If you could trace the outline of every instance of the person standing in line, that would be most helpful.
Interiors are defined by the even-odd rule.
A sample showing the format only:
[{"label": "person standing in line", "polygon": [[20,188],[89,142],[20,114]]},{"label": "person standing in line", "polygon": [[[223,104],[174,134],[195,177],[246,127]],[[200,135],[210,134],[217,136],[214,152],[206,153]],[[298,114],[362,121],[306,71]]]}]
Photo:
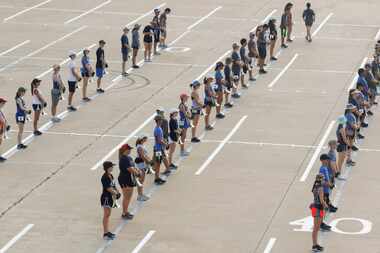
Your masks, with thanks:
[{"label": "person standing in line", "polygon": [[121,45],[122,63],[122,76],[127,76],[128,74],[126,71],[126,62],[128,61],[130,48],[128,36],[129,29],[126,26],[123,30],[123,34],[121,37]]},{"label": "person standing in line", "polygon": [[170,8],[166,8],[162,14],[161,14],[159,18],[160,30],[160,42],[159,46],[162,48],[167,48],[166,42],[167,34],[167,15],[171,13],[171,9]]},{"label": "person standing in line", "polygon": [[241,69],[242,63],[241,61],[239,49],[240,49],[239,45],[237,43],[233,43],[232,48],[233,50],[231,56],[232,62],[231,71],[232,69],[233,78],[233,84],[232,95],[230,95],[234,98],[240,98],[240,94],[238,92],[239,82],[242,80],[240,79],[241,73]]},{"label": "person standing in line", "polygon": [[82,95],[82,99],[84,102],[88,102],[92,100],[87,96],[87,88],[90,78],[92,78],[95,74],[95,73],[92,66],[91,67],[90,59],[89,55],[90,51],[89,49],[84,49],[83,54],[81,61],[81,73],[83,80]]},{"label": "person standing in line", "polygon": [[40,118],[43,108],[47,107],[47,105],[46,101],[42,95],[38,88],[41,84],[41,80],[36,78],[32,80],[31,85],[32,103],[32,107],[34,112],[33,121],[33,134],[36,136],[42,135],[42,132],[38,130],[38,122]]},{"label": "person standing in line", "polygon": [[148,196],[144,195],[144,190],[143,185],[145,180],[145,176],[148,171],[149,167],[152,163],[153,161],[150,160],[148,156],[148,152],[145,146],[146,141],[147,143],[148,137],[145,135],[141,135],[143,136],[138,137],[136,141],[136,150],[137,156],[135,160],[136,166],[140,171],[140,182],[142,185],[137,187],[138,196],[137,197],[137,201],[145,201],[150,200]]},{"label": "person standing in line", "polygon": [[60,73],[60,66],[56,63],[53,67],[53,73],[52,77],[53,85],[51,92],[52,102],[51,109],[52,119],[51,119],[54,123],[58,123],[62,120],[60,118],[56,116],[58,104],[62,97],[62,93],[66,92],[65,91],[65,88],[61,77],[59,71]]},{"label": "person standing in line", "polygon": [[[163,131],[163,137],[165,142],[168,143],[169,141],[169,122],[166,118],[165,115],[165,109],[161,107],[158,107],[156,111],[157,115],[161,116],[161,127]],[[166,169],[165,172],[162,173],[165,175],[169,175],[171,171],[171,169],[177,169],[177,166],[173,165],[173,167],[171,167],[167,156],[166,153],[166,149],[170,148],[168,147],[170,146],[166,145],[163,153],[162,162],[163,162]]]},{"label": "person standing in line", "polygon": [[293,40],[291,38],[292,33],[293,29],[293,16],[291,11],[293,6],[293,4],[289,2],[290,3],[287,3],[285,7],[285,11],[286,11],[288,16],[287,29],[287,42],[292,42]]},{"label": "person standing in line", "polygon": [[24,127],[27,115],[27,114],[31,114],[31,110],[27,109],[25,102],[23,98],[27,90],[23,87],[19,87],[16,93],[15,99],[16,105],[16,113],[15,118],[16,116],[16,122],[18,126],[17,143],[18,141],[17,149],[25,149],[28,147],[22,143],[22,136],[24,131]]},{"label": "person standing in line", "polygon": [[240,56],[242,64],[242,68],[240,80],[241,84],[243,88],[248,88],[248,86],[249,85],[245,84],[245,75],[248,71],[249,60],[247,56],[246,50],[247,46],[247,40],[244,38],[240,40]]},{"label": "person standing in line", "polygon": [[232,59],[229,57],[228,56],[225,60],[224,71],[223,69],[224,74],[225,86],[224,88],[225,102],[224,106],[228,108],[229,108],[233,107],[233,103],[230,100],[230,95],[232,91],[233,86],[232,73],[231,69]]},{"label": "person standing in line", "polygon": [[140,176],[140,171],[135,167],[135,163],[130,155],[133,148],[128,144],[123,144],[119,149],[119,167],[120,171],[118,181],[122,190],[123,196],[122,206],[123,208],[122,219],[131,220],[135,216],[128,211],[129,206],[133,193],[134,188],[137,184],[135,178]]},{"label": "person standing in line", "polygon": [[[5,135],[5,132],[9,130],[10,128],[10,126],[8,124],[4,114],[2,111],[2,109],[6,103],[8,101],[3,98],[0,97],[0,147],[1,145]],[[0,162],[4,162],[7,160],[4,156],[3,158],[0,154]]]},{"label": "person standing in line", "polygon": [[323,193],[323,175],[321,174],[317,174],[316,177],[315,181],[312,188],[313,198],[313,202],[310,206],[311,212],[313,219],[314,227],[313,225],[312,238],[312,251],[315,252],[319,252],[323,251],[324,248],[318,244],[318,237],[319,231],[325,215],[325,211],[324,211],[327,207],[327,205],[324,200]]},{"label": "person standing in line", "polygon": [[303,13],[303,18],[306,28],[306,36],[305,38],[308,42],[312,42],[311,32],[311,28],[313,24],[315,21],[315,13],[311,8],[311,3],[308,2],[306,5],[306,8]]},{"label": "person standing in line", "polygon": [[179,121],[179,127],[181,130],[180,136],[180,140],[181,156],[188,156],[189,154],[190,153],[185,150],[185,144],[187,133],[187,129],[192,127],[190,121],[191,117],[191,113],[188,107],[187,103],[189,96],[184,93],[180,95],[179,113],[180,118]]},{"label": "person standing in line", "polygon": [[269,32],[270,50],[269,49],[270,56],[270,60],[272,61],[276,61],[277,59],[274,55],[274,51],[277,39],[277,33],[276,20],[271,18],[268,24],[269,28]]},{"label": "person standing in line", "polygon": [[[332,208],[334,208],[336,212],[337,208],[333,207],[330,202],[329,197],[332,186],[329,172],[328,167],[330,162],[330,158],[327,154],[323,154],[320,156],[321,166],[319,170],[319,173],[323,175],[322,185],[323,189],[323,197],[324,201],[326,204],[325,209],[329,210],[331,213]],[[326,224],[322,221],[321,225],[321,229],[328,231],[330,231],[332,227]]]},{"label": "person standing in line", "polygon": [[153,20],[151,23],[152,25],[150,25],[149,24],[143,29],[143,33],[144,37],[143,36],[145,50],[144,51],[144,61],[147,62],[151,62],[152,48],[153,37],[154,35],[152,26],[153,24]]},{"label": "person standing in line", "polygon": [[111,214],[112,208],[116,208],[116,200],[122,196],[117,189],[114,178],[112,174],[113,168],[116,165],[109,161],[105,161],[103,164],[104,173],[101,178],[102,188],[103,188],[102,193],[100,199],[101,205],[103,208],[103,238],[106,240],[112,240],[116,238],[116,235],[110,232],[109,227],[109,222]]},{"label": "person standing in line", "polygon": [[192,104],[191,108],[192,120],[193,127],[192,125],[192,135],[191,142],[194,143],[200,143],[200,138],[196,137],[198,125],[199,125],[199,121],[203,106],[203,104],[199,93],[199,89],[201,85],[199,81],[195,80],[191,83],[190,87],[192,88],[191,96]]},{"label": "person standing in line", "polygon": [[158,9],[154,9],[154,16],[152,21],[152,25],[153,29],[154,37],[153,51],[154,55],[160,55],[160,54],[157,49],[158,45],[158,44],[160,41],[160,23],[159,18],[160,10]]},{"label": "person standing in line", "polygon": [[288,21],[289,17],[288,15],[288,11],[285,9],[281,17],[280,29],[281,37],[281,46],[282,48],[286,48],[288,47],[285,42],[286,38],[287,38],[288,30]]},{"label": "person standing in line", "polygon": [[249,76],[249,80],[252,81],[256,81],[256,80],[253,76],[253,67],[256,66],[256,59],[258,58],[257,47],[255,39],[255,33],[253,32],[252,31],[249,35],[250,38],[249,39],[247,47],[248,47],[249,68],[248,70]]},{"label": "person standing in line", "polygon": [[214,90],[216,94],[216,118],[221,119],[225,118],[225,116],[223,112],[222,113],[223,95],[223,91],[225,84],[225,80],[223,74],[224,65],[222,61],[216,63],[215,72],[215,86]]},{"label": "person standing in line", "polygon": [[346,117],[343,115],[339,117],[337,121],[338,125],[336,132],[338,146],[337,144],[338,159],[337,166],[337,170],[340,174],[341,173],[343,165],[345,161],[347,154],[349,146],[349,141],[346,134],[346,125],[347,121]]},{"label": "person standing in line", "polygon": [[97,86],[97,93],[102,93],[106,92],[101,87],[101,82],[103,77],[106,72],[106,67],[107,69],[108,65],[105,59],[105,54],[104,47],[106,43],[104,40],[100,40],[99,43],[99,47],[96,52],[96,66]]},{"label": "person standing in line", "polygon": [[214,91],[212,87],[212,83],[214,79],[213,77],[209,76],[210,77],[205,77],[203,81],[204,85],[204,95],[205,115],[204,117],[205,121],[205,129],[209,131],[214,129],[214,128],[210,123],[210,116],[212,108],[215,107],[215,98],[216,96]]},{"label": "person standing in line", "polygon": [[156,125],[154,129],[154,138],[155,140],[153,150],[154,154],[153,156],[154,164],[155,178],[154,183],[157,185],[161,185],[167,182],[165,180],[161,178],[160,177],[160,167],[162,162],[165,155],[165,148],[167,144],[167,143],[164,139],[164,135],[163,131],[161,127],[162,123],[162,116],[156,114],[155,119]]},{"label": "person standing in line", "polygon": [[139,67],[136,62],[138,51],[140,47],[140,37],[139,32],[140,26],[139,24],[135,24],[133,29],[132,30],[132,67],[136,69],[139,68]]},{"label": "person standing in line", "polygon": [[173,159],[173,155],[175,151],[179,138],[181,131],[179,127],[177,116],[179,111],[175,108],[176,109],[171,109],[170,113],[169,128],[169,142],[168,161],[170,169],[174,170],[178,168],[178,166],[174,164]]},{"label": "person standing in line", "polygon": [[77,88],[77,82],[80,82],[82,79],[79,74],[77,70],[75,62],[76,54],[74,51],[70,51],[69,54],[69,59],[70,59],[67,65],[68,67],[68,88],[69,92],[68,97],[68,105],[67,109],[70,111],[75,111],[77,110],[72,104],[74,94]]},{"label": "person standing in line", "polygon": [[268,72],[264,70],[265,60],[267,55],[267,51],[266,46],[267,48],[267,42],[266,37],[265,35],[268,29],[268,25],[266,24],[264,24],[258,33],[257,43],[257,47],[259,55],[259,73],[261,74],[265,74]]}]

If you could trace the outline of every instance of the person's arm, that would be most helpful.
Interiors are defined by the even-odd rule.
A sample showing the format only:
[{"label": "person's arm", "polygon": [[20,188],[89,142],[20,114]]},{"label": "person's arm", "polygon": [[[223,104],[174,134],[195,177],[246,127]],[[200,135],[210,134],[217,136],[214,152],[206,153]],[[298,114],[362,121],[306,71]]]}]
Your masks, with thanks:
[{"label": "person's arm", "polygon": [[322,187],[320,187],[318,191],[319,197],[321,203],[325,210],[326,208],[327,210],[328,206],[324,199],[324,195]]},{"label": "person's arm", "polygon": [[30,112],[31,111],[27,109],[23,104],[21,100],[22,99],[17,98],[19,99],[16,99],[16,102],[18,106],[19,106],[21,110],[29,114]]},{"label": "person's arm", "polygon": [[78,81],[82,80],[81,79],[81,77],[78,73],[75,67],[71,67],[70,70],[72,74],[76,79]]}]

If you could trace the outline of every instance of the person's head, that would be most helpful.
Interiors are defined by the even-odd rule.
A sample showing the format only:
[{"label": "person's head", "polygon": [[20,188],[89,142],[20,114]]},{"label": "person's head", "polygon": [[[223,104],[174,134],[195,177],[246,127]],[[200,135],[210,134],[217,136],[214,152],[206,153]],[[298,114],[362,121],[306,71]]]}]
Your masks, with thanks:
[{"label": "person's head", "polygon": [[99,47],[102,48],[105,46],[106,42],[104,40],[100,40],[99,43]]},{"label": "person's head", "polygon": [[289,12],[293,6],[294,5],[290,2],[288,2],[285,6],[284,10]]},{"label": "person's head", "polygon": [[199,81],[198,80],[194,80],[190,85],[190,86],[193,90],[197,90],[200,86],[201,85]]},{"label": "person's head", "polygon": [[330,140],[328,143],[328,145],[331,151],[332,150],[336,150],[337,145],[337,141],[335,140]]},{"label": "person's head", "polygon": [[320,160],[323,166],[328,166],[330,161],[330,157],[326,154],[322,154],[320,157]]},{"label": "person's head", "polygon": [[309,2],[306,3],[306,8],[309,9],[311,8],[311,3]]},{"label": "person's head", "polygon": [[255,32],[250,32],[249,36],[251,40],[255,39]]},{"label": "person's head", "polygon": [[124,27],[123,29],[123,33],[126,34],[130,31],[128,27]]},{"label": "person's head", "polygon": [[232,63],[232,59],[229,57],[228,56],[225,60],[225,65],[230,65]]},{"label": "person's head", "polygon": [[266,30],[268,30],[269,27],[268,24],[264,24],[262,27],[264,33]]},{"label": "person's head", "polygon": [[247,45],[247,40],[244,38],[243,37],[240,41],[241,46],[244,47]]},{"label": "person's head", "polygon": [[127,143],[125,144],[123,144],[119,149],[119,160],[121,156],[126,156],[130,154],[132,149],[134,148],[132,147]]},{"label": "person's head", "polygon": [[224,66],[223,62],[219,61],[220,62],[217,62],[215,67],[215,71],[222,70]]},{"label": "person's head", "polygon": [[135,24],[132,30],[135,31],[139,30],[141,26],[140,24]]},{"label": "person's head", "polygon": [[237,43],[233,43],[232,45],[232,49],[235,51],[237,51],[239,49],[239,45]]},{"label": "person's head", "polygon": [[88,56],[90,52],[91,51],[87,48],[83,50],[83,54],[84,56]]},{"label": "person's head", "polygon": [[39,87],[39,86],[41,82],[41,80],[37,78],[34,78],[31,83],[31,92],[33,96],[33,90]]},{"label": "person's head", "polygon": [[60,65],[56,64],[55,63],[52,67],[54,73],[58,73],[60,70]]},{"label": "person's head", "polygon": [[166,8],[165,11],[166,14],[170,14],[171,13],[171,9],[170,8]]},{"label": "person's head", "polygon": [[364,68],[366,73],[370,72],[371,70],[371,64],[367,63],[367,65],[366,63]]},{"label": "person's head", "polygon": [[359,68],[358,73],[359,76],[362,76],[363,75],[365,70],[363,68]]},{"label": "person's head", "polygon": [[116,165],[110,161],[106,161],[104,162],[103,163],[103,168],[106,173],[111,174],[113,170],[113,167]]},{"label": "person's head", "polygon": [[357,88],[359,91],[363,91],[364,89],[364,85],[361,83],[357,83]]},{"label": "person's head", "polygon": [[4,100],[6,99],[0,97],[0,109],[3,108],[4,105],[6,104],[7,100]]},{"label": "person's head", "polygon": [[315,184],[320,185],[321,185],[324,178],[323,174],[317,174],[315,178],[315,183],[313,184],[317,185]]},{"label": "person's head", "polygon": [[138,145],[142,145],[148,140],[148,136],[144,134],[143,134],[139,136],[136,141],[136,146]]},{"label": "person's head", "polygon": [[169,115],[170,113],[170,118],[174,118],[175,119],[178,115],[178,109],[174,108],[170,110]]},{"label": "person's head", "polygon": [[76,58],[76,53],[72,50],[70,51],[69,52],[69,58],[73,60]]},{"label": "person's head", "polygon": [[27,90],[23,87],[19,87],[16,93],[16,98],[23,97],[25,95],[26,91]]},{"label": "person's head", "polygon": [[276,19],[273,18],[269,20],[268,25],[270,27],[274,27],[276,22]]},{"label": "person's head", "polygon": [[338,117],[337,121],[338,125],[342,125],[345,126],[347,122],[347,117],[346,119],[345,115],[342,115]]},{"label": "person's head", "polygon": [[185,93],[182,93],[180,96],[181,103],[182,101],[183,103],[187,102],[189,96]]},{"label": "person's head", "polygon": [[156,8],[155,10],[154,8],[154,12],[155,16],[158,16],[160,14],[160,10]]},{"label": "person's head", "polygon": [[206,85],[208,85],[212,83],[213,79],[213,77],[211,76],[206,76],[205,78],[204,76],[203,83]]},{"label": "person's head", "polygon": [[156,110],[156,114],[162,116],[163,119],[165,113],[165,109],[162,107],[158,107]]},{"label": "person's head", "polygon": [[162,122],[163,119],[161,115],[156,115],[154,119],[156,123],[157,126],[161,126]]},{"label": "person's head", "polygon": [[354,112],[356,110],[356,106],[352,104],[347,104],[346,107],[346,111],[350,112]]}]

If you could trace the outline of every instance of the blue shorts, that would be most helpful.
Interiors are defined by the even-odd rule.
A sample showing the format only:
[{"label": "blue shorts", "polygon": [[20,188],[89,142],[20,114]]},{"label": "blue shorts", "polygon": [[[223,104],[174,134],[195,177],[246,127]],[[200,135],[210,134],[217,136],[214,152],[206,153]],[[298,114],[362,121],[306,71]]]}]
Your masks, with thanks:
[{"label": "blue shorts", "polygon": [[96,70],[96,75],[98,78],[102,78],[103,77],[105,73],[105,69],[103,68],[101,68],[97,67]]},{"label": "blue shorts", "polygon": [[24,124],[26,119],[26,114],[24,113],[16,113],[16,123],[20,123]]},{"label": "blue shorts", "polygon": [[40,104],[33,104],[32,106],[34,111],[41,111],[42,109],[42,105]]}]

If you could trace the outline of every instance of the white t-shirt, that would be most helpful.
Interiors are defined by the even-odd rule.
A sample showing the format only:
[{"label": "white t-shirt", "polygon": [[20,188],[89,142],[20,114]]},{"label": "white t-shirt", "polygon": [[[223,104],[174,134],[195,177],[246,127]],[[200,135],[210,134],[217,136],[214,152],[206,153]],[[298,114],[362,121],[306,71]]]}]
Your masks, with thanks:
[{"label": "white t-shirt", "polygon": [[68,81],[73,82],[77,82],[77,80],[75,76],[74,76],[72,72],[76,67],[75,61],[70,59],[67,65],[68,67]]}]

